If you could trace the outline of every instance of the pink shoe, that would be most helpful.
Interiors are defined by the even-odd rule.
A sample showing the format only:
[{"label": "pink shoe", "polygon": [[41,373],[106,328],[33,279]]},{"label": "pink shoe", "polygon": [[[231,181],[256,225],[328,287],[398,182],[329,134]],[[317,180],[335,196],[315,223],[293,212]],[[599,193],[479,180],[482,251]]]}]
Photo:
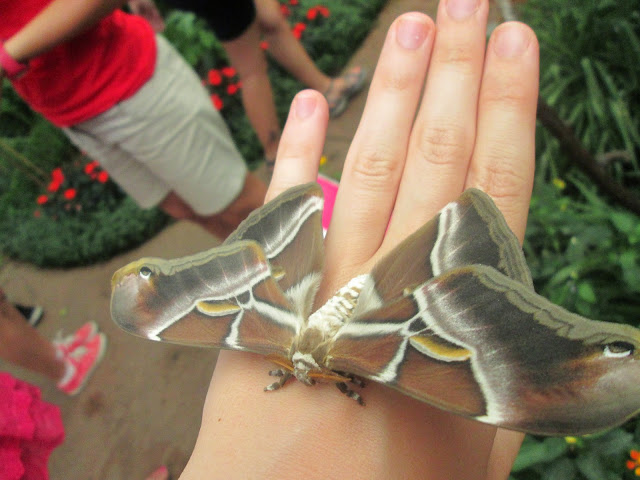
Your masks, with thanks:
[{"label": "pink shoe", "polygon": [[103,332],[94,335],[83,344],[79,346],[69,353],[65,360],[68,366],[68,372],[58,385],[58,388],[69,395],[75,395],[83,389],[94,370],[101,360],[106,350],[107,343],[107,339]]},{"label": "pink shoe", "polygon": [[92,321],[86,323],[72,334],[53,342],[57,349],[62,353],[63,357],[67,357],[69,355],[77,348],[86,342],[97,333],[98,329],[97,324]]}]

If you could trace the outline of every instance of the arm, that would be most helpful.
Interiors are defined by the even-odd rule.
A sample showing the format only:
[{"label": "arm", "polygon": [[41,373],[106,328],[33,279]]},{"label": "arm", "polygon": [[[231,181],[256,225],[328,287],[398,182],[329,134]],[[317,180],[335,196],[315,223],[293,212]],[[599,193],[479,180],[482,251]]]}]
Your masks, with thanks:
[{"label": "arm", "polygon": [[[326,239],[324,280],[315,303],[320,305],[338,288],[355,275],[370,270],[374,263],[468,187],[480,188],[492,196],[518,238],[523,239],[533,179],[535,119],[538,82],[538,45],[532,30],[516,22],[495,29],[485,51],[485,27],[489,1],[483,0],[466,16],[451,0],[440,2],[436,30],[430,18],[418,13],[405,14],[390,27],[370,88],[364,113],[347,156],[330,229]],[[368,406],[363,408],[335,393],[332,384],[309,388],[295,381],[281,391],[269,394],[261,392],[269,367],[263,358],[236,352],[221,352],[205,403],[200,434],[182,479],[263,477],[268,478],[410,478],[429,479],[470,478],[506,478],[522,436],[459,417],[414,400],[372,381],[363,392]],[[282,137],[268,199],[293,185],[314,180],[323,146],[328,114],[326,102],[318,92],[304,91],[295,98]]]},{"label": "arm", "polygon": [[165,27],[164,21],[153,0],[128,0],[128,6],[131,12],[144,18],[150,23],[155,32],[159,33],[163,31]]},{"label": "arm", "polygon": [[6,51],[17,61],[23,63],[36,56],[45,52],[58,44],[71,38],[93,25],[116,8],[124,4],[125,0],[54,0],[16,34],[4,43]]}]

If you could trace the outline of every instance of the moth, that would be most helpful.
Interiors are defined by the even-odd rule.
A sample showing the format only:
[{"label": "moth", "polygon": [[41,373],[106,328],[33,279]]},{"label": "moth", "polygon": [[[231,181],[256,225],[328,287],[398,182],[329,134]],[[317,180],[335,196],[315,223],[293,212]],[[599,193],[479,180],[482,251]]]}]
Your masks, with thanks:
[{"label": "moth", "polygon": [[562,309],[536,294],[521,247],[492,200],[480,190],[469,189],[379,261],[370,273],[355,277],[315,312],[311,312],[323,269],[322,192],[317,183],[293,187],[251,214],[220,247],[174,260],[144,258],[119,269],[112,278],[111,314],[117,324],[129,332],[153,340],[253,352],[267,356],[280,366],[280,379],[266,388],[273,391],[293,376],[308,386],[320,381],[335,382],[341,391],[361,402],[361,398],[348,384],[362,378],[379,382],[439,408],[497,426],[531,433],[552,435],[585,434],[618,425],[640,410],[640,331],[628,326],[589,320]]}]

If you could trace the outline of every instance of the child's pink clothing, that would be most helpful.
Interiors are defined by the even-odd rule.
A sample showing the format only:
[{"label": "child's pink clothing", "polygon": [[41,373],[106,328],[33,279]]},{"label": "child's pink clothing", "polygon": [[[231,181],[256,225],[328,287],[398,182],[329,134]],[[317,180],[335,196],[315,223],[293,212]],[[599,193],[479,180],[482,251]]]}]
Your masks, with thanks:
[{"label": "child's pink clothing", "polygon": [[0,467],[0,480],[45,480],[49,478],[47,464],[50,454],[64,440],[64,431],[60,412],[58,408],[41,400],[40,390],[36,387],[14,378],[7,373],[0,372]]}]

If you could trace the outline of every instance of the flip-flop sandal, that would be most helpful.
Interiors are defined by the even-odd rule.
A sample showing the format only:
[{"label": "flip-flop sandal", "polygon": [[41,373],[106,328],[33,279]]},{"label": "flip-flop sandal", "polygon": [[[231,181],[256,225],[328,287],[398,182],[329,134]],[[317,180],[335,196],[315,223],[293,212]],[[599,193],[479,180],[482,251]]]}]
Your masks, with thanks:
[{"label": "flip-flop sandal", "polygon": [[335,90],[334,79],[332,79],[328,88],[323,94],[327,100],[329,107],[329,113],[331,118],[335,118],[342,114],[346,108],[350,99],[362,89],[368,76],[368,72],[365,68],[357,66],[351,69],[339,78],[345,81],[346,87],[339,95]]}]

